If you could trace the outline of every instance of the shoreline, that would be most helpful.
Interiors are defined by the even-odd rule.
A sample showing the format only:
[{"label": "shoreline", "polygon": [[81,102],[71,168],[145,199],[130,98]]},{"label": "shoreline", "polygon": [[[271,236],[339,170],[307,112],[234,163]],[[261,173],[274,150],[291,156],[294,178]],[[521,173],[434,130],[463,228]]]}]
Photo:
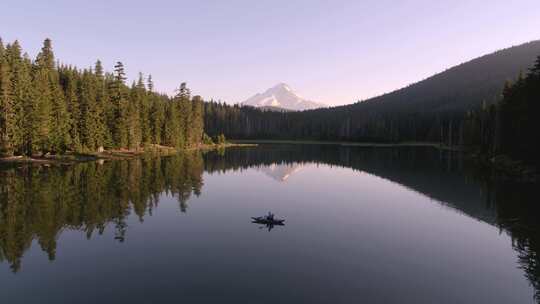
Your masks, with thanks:
[{"label": "shoreline", "polygon": [[456,151],[464,151],[461,147],[456,146],[452,147],[438,143],[432,142],[411,142],[389,143],[363,142],[332,141],[303,140],[234,140],[229,140],[234,143],[245,144],[293,144],[316,145],[331,145],[363,147],[379,148],[406,147],[431,147],[443,150]]},{"label": "shoreline", "polygon": [[0,165],[15,164],[29,164],[44,165],[61,164],[68,165],[78,163],[103,160],[119,160],[132,159],[144,156],[168,156],[180,153],[194,151],[199,151],[204,152],[235,147],[254,147],[258,144],[238,143],[227,143],[223,144],[206,145],[202,144],[197,146],[183,149],[177,149],[172,147],[153,145],[148,148],[142,148],[134,150],[123,149],[115,150],[108,150],[101,152],[95,152],[81,153],[71,152],[61,155],[47,155],[36,157],[20,156],[0,157]]}]

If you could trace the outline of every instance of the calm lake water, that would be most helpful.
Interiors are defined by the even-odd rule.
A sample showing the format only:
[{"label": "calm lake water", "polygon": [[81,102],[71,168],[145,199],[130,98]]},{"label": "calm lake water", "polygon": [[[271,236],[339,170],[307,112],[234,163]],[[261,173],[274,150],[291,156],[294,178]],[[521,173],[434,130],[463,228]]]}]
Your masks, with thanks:
[{"label": "calm lake water", "polygon": [[[88,163],[66,166],[6,168],[0,171],[0,303],[376,303],[540,303],[540,232],[539,209],[535,186],[488,182],[457,155],[428,148],[370,148],[306,145],[263,145],[255,148],[233,149],[205,154],[193,153],[170,157]],[[251,223],[250,217],[262,215],[269,211],[286,220],[285,226],[267,227]]]}]

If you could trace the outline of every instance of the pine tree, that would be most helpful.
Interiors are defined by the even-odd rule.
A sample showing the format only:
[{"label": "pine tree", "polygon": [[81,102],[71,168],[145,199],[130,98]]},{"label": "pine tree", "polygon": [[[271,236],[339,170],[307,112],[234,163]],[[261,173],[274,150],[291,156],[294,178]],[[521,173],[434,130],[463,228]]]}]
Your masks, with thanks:
[{"label": "pine tree", "polygon": [[144,93],[144,86],[141,88],[137,88],[137,86],[134,82],[131,87],[131,92],[128,103],[127,112],[128,143],[129,149],[138,149],[141,144],[141,138],[140,111],[139,107]]},{"label": "pine tree", "polygon": [[149,97],[151,102],[150,117],[151,130],[152,142],[159,145],[162,143],[163,136],[163,132],[165,116],[165,103],[157,96],[151,93]]},{"label": "pine tree", "polygon": [[112,146],[112,135],[110,131],[107,126],[107,110],[110,104],[109,100],[109,96],[107,93],[105,81],[104,71],[100,60],[97,60],[95,67],[96,89],[96,107],[95,111],[97,116],[99,117],[96,123],[97,125],[97,130],[98,134],[96,140],[97,149],[100,150],[104,149],[105,146],[110,147]]},{"label": "pine tree", "polygon": [[4,102],[3,114],[4,118],[5,153],[11,155],[22,149],[24,144],[25,132],[24,124],[26,120],[25,114],[24,105],[28,98],[28,93],[31,89],[28,68],[25,64],[21,54],[21,48],[17,40],[11,45],[7,45],[5,52],[5,63],[7,63],[10,77],[7,81],[8,86],[4,86],[3,91],[7,93],[3,98]]},{"label": "pine tree", "polygon": [[177,107],[178,121],[178,125],[179,147],[189,147],[192,143],[191,136],[191,113],[192,109],[190,97],[190,91],[187,87],[187,83],[181,83],[180,87],[177,91],[177,95],[175,97],[175,102]]},{"label": "pine tree", "polygon": [[116,62],[115,69],[114,79],[111,85],[112,118],[110,116],[109,127],[111,130],[113,142],[113,146],[120,148],[128,147],[128,104],[125,83],[126,78],[123,64],[120,62]]},{"label": "pine tree", "polygon": [[147,83],[148,91],[151,93],[153,93],[154,85],[151,74],[150,74],[147,79]]},{"label": "pine tree", "polygon": [[41,98],[38,108],[38,112],[41,116],[42,114],[38,133],[40,134],[41,147],[43,152],[48,151],[59,153],[65,152],[71,143],[70,131],[71,121],[70,115],[68,111],[63,92],[60,86],[58,70],[55,67],[54,55],[52,48],[52,43],[50,39],[45,39],[42,50],[38,55],[36,60],[38,76],[37,81],[38,87],[41,91],[38,92],[38,98]]},{"label": "pine tree", "polygon": [[175,101],[171,102],[167,102],[166,105],[165,119],[163,131],[164,144],[170,146],[178,148],[182,147],[181,135],[179,131],[180,129],[179,122],[178,107]]},{"label": "pine tree", "polygon": [[85,70],[83,73],[80,91],[80,96],[81,118],[80,124],[81,128],[81,140],[85,149],[91,151],[96,151],[98,147],[101,135],[100,126],[101,114],[99,110],[97,110],[97,87],[96,89],[97,82],[95,77],[91,71]]},{"label": "pine tree", "polygon": [[46,152],[50,151],[50,132],[51,122],[50,122],[52,106],[54,97],[53,88],[51,84],[51,75],[54,68],[54,57],[52,51],[52,46],[50,40],[46,39],[40,53],[37,56],[33,73],[33,85],[35,89],[35,118],[32,142],[34,151]]},{"label": "pine tree", "polygon": [[540,56],[538,56],[535,61],[534,65],[530,68],[529,73],[529,77],[532,78],[538,78],[534,80],[538,80],[539,77],[540,79]]},{"label": "pine tree", "polygon": [[33,79],[32,75],[33,67],[32,61],[27,53],[24,53],[21,68],[17,76],[17,85],[19,89],[17,91],[17,108],[18,108],[15,120],[19,130],[16,136],[17,138],[21,137],[22,141],[13,141],[18,145],[20,144],[17,149],[21,155],[31,155],[35,152],[32,148],[36,145],[32,142],[36,137],[36,102],[36,91],[33,85]]},{"label": "pine tree", "polygon": [[71,144],[70,149],[79,152],[83,150],[81,139],[81,121],[82,121],[80,105],[79,93],[81,81],[79,73],[76,69],[69,67],[67,68],[59,69],[60,77],[60,85],[63,87],[66,105],[71,118],[70,129]]},{"label": "pine tree", "polygon": [[70,114],[68,111],[64,96],[58,82],[57,72],[53,72],[51,81],[52,91],[52,96],[51,111],[49,121],[49,128],[50,132],[49,139],[50,150],[55,153],[65,153],[68,148],[71,144],[71,138],[70,134],[71,120]]},{"label": "pine tree", "polygon": [[12,144],[9,138],[7,130],[7,124],[9,112],[10,96],[11,77],[7,59],[6,58],[5,49],[2,41],[0,37],[0,154],[11,155],[14,153],[13,149]]},{"label": "pine tree", "polygon": [[203,111],[204,103],[202,97],[197,95],[193,97],[192,102],[192,117],[191,128],[192,144],[196,144],[201,142],[203,136],[204,128],[204,109]]},{"label": "pine tree", "polygon": [[143,77],[142,73],[139,73],[138,81],[136,87],[138,107],[139,109],[139,121],[141,137],[142,144],[148,146],[152,142],[151,135],[150,119],[149,118],[150,114],[150,110],[149,95],[145,88]]}]

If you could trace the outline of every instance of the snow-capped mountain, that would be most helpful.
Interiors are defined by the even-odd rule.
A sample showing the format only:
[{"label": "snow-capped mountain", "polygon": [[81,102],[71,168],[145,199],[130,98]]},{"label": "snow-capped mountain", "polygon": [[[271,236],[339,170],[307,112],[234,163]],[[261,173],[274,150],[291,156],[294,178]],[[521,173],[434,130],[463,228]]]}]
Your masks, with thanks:
[{"label": "snow-capped mountain", "polygon": [[327,106],[326,105],[305,99],[298,95],[285,83],[281,83],[267,90],[263,93],[259,93],[246,100],[241,104],[251,106],[264,108],[270,110],[278,108],[295,111],[299,111],[318,108]]}]

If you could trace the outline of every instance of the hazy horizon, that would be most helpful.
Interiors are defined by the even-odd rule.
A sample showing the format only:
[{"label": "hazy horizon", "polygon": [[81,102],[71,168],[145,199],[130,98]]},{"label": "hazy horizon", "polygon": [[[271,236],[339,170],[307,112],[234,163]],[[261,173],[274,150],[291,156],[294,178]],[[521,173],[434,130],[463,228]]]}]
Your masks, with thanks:
[{"label": "hazy horizon", "polygon": [[75,65],[80,68],[91,66],[99,58],[109,72],[116,61],[124,62],[130,81],[140,72],[152,75],[158,91],[170,93],[184,80],[196,95],[232,103],[240,102],[281,82],[287,83],[299,94],[308,99],[332,105],[347,104],[388,92],[418,81],[456,65],[489,53],[540,38],[540,20],[537,16],[538,2],[532,0],[520,1],[519,5],[510,5],[505,1],[449,1],[443,4],[426,1],[409,1],[397,4],[385,1],[344,1],[338,4],[318,1],[264,1],[255,3],[244,1],[217,3],[190,1],[156,1],[150,4],[134,4],[126,1],[106,2],[51,1],[46,3],[7,0],[4,6],[11,9],[0,12],[0,36],[6,44],[18,38],[24,50],[34,57],[47,37],[52,39],[56,57],[63,63]]}]

